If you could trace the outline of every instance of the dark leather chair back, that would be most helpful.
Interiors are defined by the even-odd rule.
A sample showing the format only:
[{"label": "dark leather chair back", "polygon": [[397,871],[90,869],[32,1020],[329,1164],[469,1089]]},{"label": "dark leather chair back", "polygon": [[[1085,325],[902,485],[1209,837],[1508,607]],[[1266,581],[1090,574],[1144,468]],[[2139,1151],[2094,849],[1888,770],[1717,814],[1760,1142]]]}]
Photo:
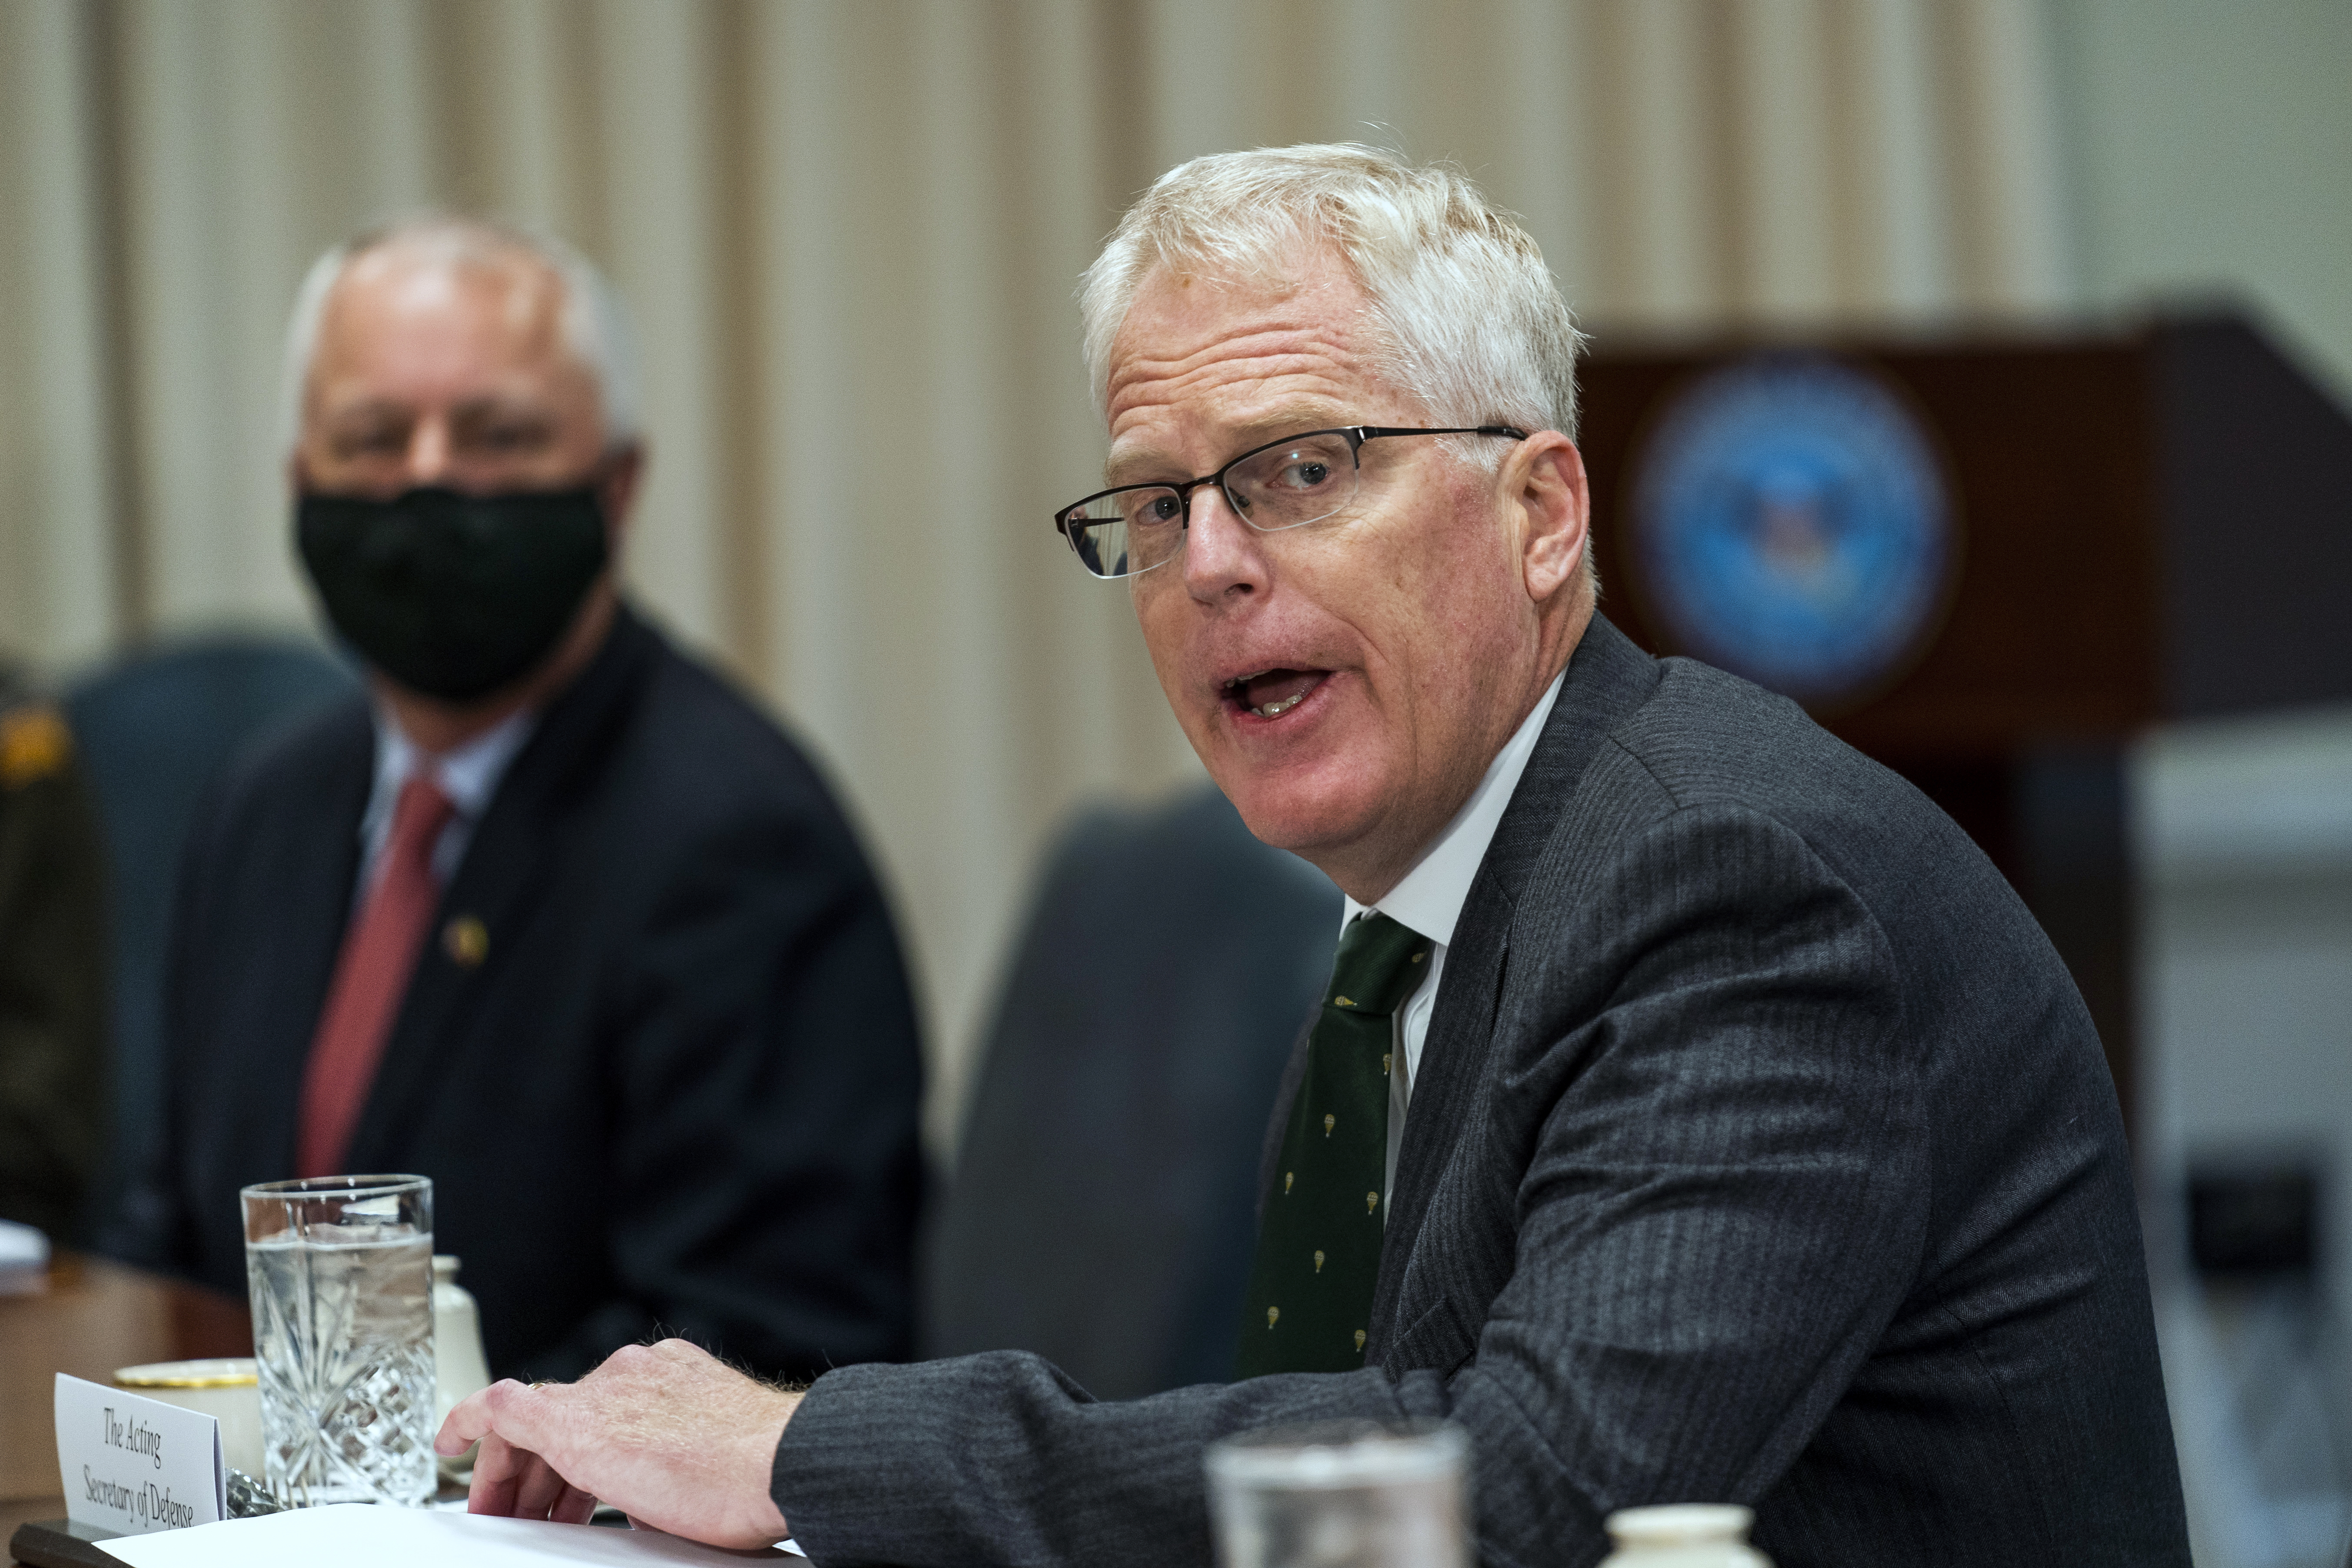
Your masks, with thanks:
[{"label": "dark leather chair back", "polygon": [[352,689],[355,679],[346,668],[308,642],[256,636],[224,636],[187,641],[132,655],[77,683],[64,704],[93,788],[110,863],[110,1027],[115,1095],[113,1154],[92,1198],[93,1213],[107,1213],[121,1190],[123,1152],[141,1146],[159,1126],[163,985],[171,902],[184,842],[211,777],[232,754],[269,730]]},{"label": "dark leather chair back", "polygon": [[1259,1147],[1283,1068],[1327,984],[1341,912],[1340,894],[1312,867],[1252,838],[1223,795],[1207,789],[1155,810],[1098,809],[1080,816],[1051,854],[988,1037],[953,1178],[925,1247],[926,1352],[936,1356],[1011,1347],[1040,1352],[1100,1397],[1127,1397],[1230,1376],[1255,1236]]}]

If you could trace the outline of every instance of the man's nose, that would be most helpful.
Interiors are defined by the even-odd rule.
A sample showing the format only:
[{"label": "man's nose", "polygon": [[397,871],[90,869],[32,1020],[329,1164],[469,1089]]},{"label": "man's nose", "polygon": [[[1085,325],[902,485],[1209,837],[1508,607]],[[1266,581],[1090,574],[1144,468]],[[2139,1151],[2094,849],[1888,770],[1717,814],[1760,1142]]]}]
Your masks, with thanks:
[{"label": "man's nose", "polygon": [[1207,485],[1194,491],[1191,499],[1182,563],[1188,588],[1194,599],[1209,604],[1262,592],[1270,582],[1264,535],[1243,521],[1220,486]]},{"label": "man's nose", "polygon": [[446,484],[449,477],[453,455],[447,422],[435,416],[419,420],[412,430],[404,458],[405,479],[410,488]]}]

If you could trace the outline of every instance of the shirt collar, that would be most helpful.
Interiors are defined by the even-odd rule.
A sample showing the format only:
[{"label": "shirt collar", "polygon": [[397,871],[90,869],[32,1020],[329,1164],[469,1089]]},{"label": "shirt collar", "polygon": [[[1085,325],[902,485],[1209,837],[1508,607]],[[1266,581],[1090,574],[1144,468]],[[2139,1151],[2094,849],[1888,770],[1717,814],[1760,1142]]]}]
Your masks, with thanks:
[{"label": "shirt collar", "polygon": [[[1476,789],[1419,861],[1391,891],[1370,906],[1441,945],[1450,944],[1472,885],[1565,679],[1561,671],[1488,767]],[[1357,918],[1368,906],[1345,899],[1343,924]]]},{"label": "shirt collar", "polygon": [[[435,780],[463,819],[477,820],[486,809],[508,767],[536,729],[538,713],[527,708],[516,712],[488,731],[433,761]],[[409,739],[389,713],[378,708],[375,718],[378,745],[373,805],[380,802],[388,812],[405,782],[428,757]]]}]

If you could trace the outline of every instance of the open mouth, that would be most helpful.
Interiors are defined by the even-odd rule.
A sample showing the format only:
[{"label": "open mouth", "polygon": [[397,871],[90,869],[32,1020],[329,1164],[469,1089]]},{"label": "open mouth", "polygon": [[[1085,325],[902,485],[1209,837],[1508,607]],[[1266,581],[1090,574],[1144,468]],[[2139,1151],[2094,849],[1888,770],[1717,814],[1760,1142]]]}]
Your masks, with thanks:
[{"label": "open mouth", "polygon": [[1223,699],[1232,708],[1264,721],[1277,720],[1294,710],[1328,679],[1328,671],[1276,668],[1229,680],[1223,688]]}]

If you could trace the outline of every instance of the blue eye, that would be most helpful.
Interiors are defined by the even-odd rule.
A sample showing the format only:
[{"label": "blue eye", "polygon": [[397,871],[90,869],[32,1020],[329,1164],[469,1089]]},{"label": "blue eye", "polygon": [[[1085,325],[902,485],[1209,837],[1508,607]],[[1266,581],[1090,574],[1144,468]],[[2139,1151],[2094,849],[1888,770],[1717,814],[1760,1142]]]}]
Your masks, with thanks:
[{"label": "blue eye", "polygon": [[1130,526],[1160,526],[1183,521],[1185,510],[1182,500],[1172,490],[1160,489],[1133,494],[1126,499],[1123,508]]}]

